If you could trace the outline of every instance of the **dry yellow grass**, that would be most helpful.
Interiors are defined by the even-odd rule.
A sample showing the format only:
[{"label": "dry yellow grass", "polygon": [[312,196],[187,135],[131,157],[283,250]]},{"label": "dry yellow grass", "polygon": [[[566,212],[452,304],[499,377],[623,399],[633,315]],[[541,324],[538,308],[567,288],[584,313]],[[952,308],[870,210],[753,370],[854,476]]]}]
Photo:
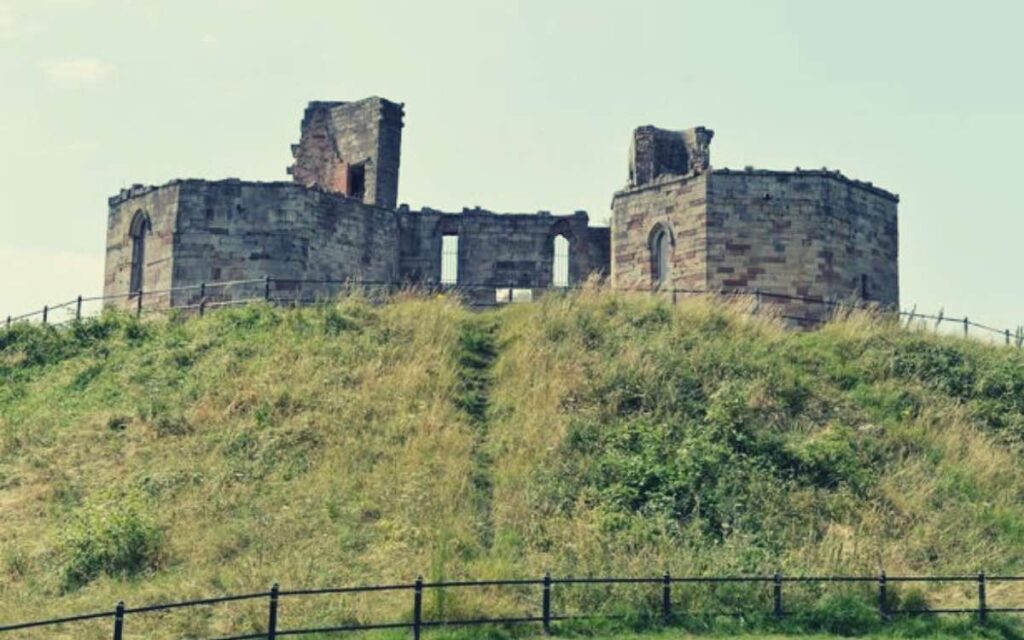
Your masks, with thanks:
[{"label": "dry yellow grass", "polygon": [[[22,329],[0,336],[0,622],[106,608],[123,597],[130,605],[264,589],[275,581],[292,588],[426,579],[537,576],[547,570],[561,574],[753,573],[922,573],[1021,572],[1024,555],[1024,483],[1018,448],[1024,429],[1024,359],[1019,352],[906,330],[868,313],[854,313],[814,333],[791,333],[769,317],[751,315],[748,301],[685,300],[678,304],[592,289],[480,314],[449,300],[407,296],[377,307],[355,297],[319,308],[288,310],[254,307],[185,320],[111,317],[78,330]],[[124,501],[135,505],[129,517],[156,526],[155,551],[125,570],[96,569],[84,582],[69,584],[66,571],[87,552],[68,543],[68,530],[92,536],[84,517],[101,518]],[[263,604],[243,604],[140,622],[145,638],[190,637],[260,629]],[[287,616],[315,622],[403,618],[410,605],[399,595],[288,602]],[[430,615],[520,614],[537,603],[529,590],[490,590],[427,598]],[[624,588],[563,591],[556,604],[565,611],[651,604],[650,589]],[[723,600],[763,607],[768,593],[741,591],[713,594],[696,590],[679,593],[681,607]],[[935,606],[970,598],[961,585],[939,585],[921,595]],[[990,586],[992,601],[1024,603],[1024,591],[1007,583]],[[835,591],[793,589],[792,604],[812,608]]]}]

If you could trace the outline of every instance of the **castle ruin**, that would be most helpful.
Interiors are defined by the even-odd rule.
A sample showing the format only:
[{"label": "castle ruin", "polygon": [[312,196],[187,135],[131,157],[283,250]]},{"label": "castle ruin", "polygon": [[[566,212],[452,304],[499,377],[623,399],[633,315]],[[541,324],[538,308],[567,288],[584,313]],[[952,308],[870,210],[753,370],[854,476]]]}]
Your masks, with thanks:
[{"label": "castle ruin", "polygon": [[[279,289],[300,281],[323,280],[390,285],[420,284],[464,288],[470,300],[489,301],[510,289],[536,291],[579,284],[593,274],[608,278],[613,288],[649,291],[761,291],[797,297],[862,301],[898,307],[897,195],[829,170],[732,170],[711,168],[709,148],[714,132],[703,127],[674,132],[646,125],[633,131],[627,187],[613,194],[611,228],[591,226],[585,211],[568,214],[500,214],[477,208],[446,212],[397,205],[404,105],[375,97],[353,102],[311,102],[305,111],[288,182],[174,180],[160,186],[134,186],[109,199],[104,295],[129,300],[144,292],[147,307],[194,305],[201,294],[198,284],[271,278]],[[778,298],[781,306],[800,304]]]}]

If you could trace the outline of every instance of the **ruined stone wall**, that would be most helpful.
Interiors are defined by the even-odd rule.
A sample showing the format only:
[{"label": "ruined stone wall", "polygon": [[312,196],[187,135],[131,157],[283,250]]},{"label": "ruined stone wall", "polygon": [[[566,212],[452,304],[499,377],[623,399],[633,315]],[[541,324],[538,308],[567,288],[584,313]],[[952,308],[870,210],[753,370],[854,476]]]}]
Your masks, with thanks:
[{"label": "ruined stone wall", "polygon": [[706,254],[707,250],[707,178],[705,173],[687,177],[675,177],[620,191],[614,196],[611,232],[611,265],[612,283],[615,288],[630,290],[648,290],[655,286],[652,257],[651,241],[656,228],[664,228],[670,233],[671,249],[669,258],[670,274],[663,288],[704,290],[707,286]]},{"label": "ruined stone wall", "polygon": [[[210,282],[257,279],[269,276],[276,280],[299,279],[320,279],[394,282],[398,276],[397,243],[398,231],[395,212],[363,204],[346,197],[289,183],[258,183],[229,180],[214,182],[192,180],[180,183],[179,210],[174,256],[174,282],[179,286]],[[242,297],[244,292],[227,292],[210,289],[209,296]],[[274,291],[283,292],[300,287],[286,282],[276,282]],[[173,303],[190,304],[198,298],[194,291]]]},{"label": "ruined stone wall", "polygon": [[[143,291],[153,292],[170,289],[172,281],[173,251],[179,194],[178,185],[172,184],[159,188],[138,186],[128,189],[109,199],[109,207],[106,240],[106,253],[103,296],[126,296],[129,292],[133,253],[132,248],[133,242],[130,231],[133,220],[138,213],[149,217],[150,231],[146,238],[142,285]],[[134,303],[125,298],[108,302],[116,306],[128,306]],[[147,294],[144,301],[155,300],[154,294]]]},{"label": "ruined stone wall", "polygon": [[[803,297],[866,300],[897,307],[899,302],[898,267],[897,196],[876,187],[847,179],[836,172],[817,171],[785,172],[754,170],[739,172],[718,169],[710,174],[708,185],[707,258],[709,288],[716,289],[757,289]],[[784,304],[786,315],[803,316],[823,312],[821,305]]]},{"label": "ruined stone wall", "polygon": [[467,209],[460,213],[449,213],[428,209],[420,211],[399,211],[400,241],[400,270],[403,281],[433,284],[441,282],[442,241],[443,235],[459,235],[458,284],[480,289],[480,295],[493,301],[495,288],[544,289],[552,286],[554,258],[554,238],[561,233],[569,240],[569,285],[578,285],[594,273],[607,273],[609,264],[607,230],[590,228],[587,213],[581,212],[568,216],[556,216],[545,213],[533,214],[498,214],[480,209]]},{"label": "ruined stone wall", "polygon": [[375,97],[353,102],[310,102],[302,120],[300,142],[291,148],[295,162],[288,170],[296,183],[350,196],[365,203],[393,209],[397,205],[403,111],[402,105]]}]

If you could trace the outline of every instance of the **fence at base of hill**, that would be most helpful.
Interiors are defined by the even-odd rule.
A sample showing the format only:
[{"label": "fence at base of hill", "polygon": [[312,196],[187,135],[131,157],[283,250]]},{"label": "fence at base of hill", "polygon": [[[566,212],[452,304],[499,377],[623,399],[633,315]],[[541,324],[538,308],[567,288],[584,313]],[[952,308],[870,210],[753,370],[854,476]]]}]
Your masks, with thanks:
[{"label": "fence at base of hill", "polygon": [[[397,285],[390,282],[323,279],[266,278],[213,282],[166,289],[105,296],[83,296],[17,316],[6,316],[4,326],[8,328],[19,322],[39,321],[43,324],[63,324],[95,314],[98,308],[111,306],[132,311],[137,314],[165,312],[171,310],[202,315],[211,310],[260,302],[284,305],[304,305],[324,303],[345,294],[358,292],[376,300],[385,300],[399,293],[413,291],[457,296],[473,307],[491,307],[531,301],[550,292],[565,293],[576,287],[528,287],[515,285],[497,286],[490,284],[435,284]],[[986,337],[1020,348],[1024,347],[1024,326],[1002,329],[961,317],[947,317],[942,309],[936,314],[918,313],[915,306],[911,311],[890,309],[856,298],[844,299],[794,295],[757,289],[712,290],[655,287],[642,289],[615,289],[621,291],[655,295],[675,303],[687,297],[713,295],[731,299],[744,298],[750,300],[752,313],[770,313],[789,322],[806,328],[822,324],[847,309],[872,309],[884,314],[892,314],[906,321],[907,325],[935,328],[952,327],[964,336]]]},{"label": "fence at base of hill", "polygon": [[[131,622],[145,615],[177,609],[205,607],[247,600],[264,600],[266,608],[266,623],[262,630],[220,637],[214,640],[274,640],[281,637],[377,630],[408,630],[414,640],[419,640],[424,631],[430,628],[533,624],[549,635],[556,623],[570,620],[607,619],[613,617],[584,611],[560,612],[553,607],[552,592],[573,587],[630,585],[649,590],[650,611],[636,613],[660,619],[660,623],[667,626],[683,621],[689,616],[762,616],[780,620],[802,612],[787,606],[786,591],[796,585],[856,584],[874,591],[878,618],[885,623],[901,616],[953,614],[971,615],[983,626],[991,614],[1024,614],[1024,603],[989,603],[988,587],[996,583],[1024,582],[1024,576],[989,576],[985,574],[950,576],[839,576],[786,576],[779,573],[763,576],[676,577],[667,573],[654,577],[552,577],[549,573],[538,579],[425,582],[419,577],[413,583],[347,587],[286,590],[274,584],[269,591],[132,607],[120,602],[111,610],[39,621],[0,625],[0,634],[42,627],[52,628],[99,620],[111,625],[114,640],[123,640]],[[280,614],[279,606],[283,600],[369,593],[404,592],[409,600],[407,609],[397,613],[393,620],[362,622],[349,619],[330,626],[304,627],[301,619],[289,626]],[[425,592],[436,590],[500,589],[509,587],[530,589],[533,595],[524,599],[525,608],[517,615],[473,618],[429,619],[424,616],[423,597]],[[678,605],[682,592],[698,585],[744,584],[760,589],[762,607],[722,610],[683,610]],[[912,583],[963,583],[974,596],[970,605],[936,608],[919,605],[909,608],[894,607],[893,585]],[[751,597],[742,600],[749,604]]]}]

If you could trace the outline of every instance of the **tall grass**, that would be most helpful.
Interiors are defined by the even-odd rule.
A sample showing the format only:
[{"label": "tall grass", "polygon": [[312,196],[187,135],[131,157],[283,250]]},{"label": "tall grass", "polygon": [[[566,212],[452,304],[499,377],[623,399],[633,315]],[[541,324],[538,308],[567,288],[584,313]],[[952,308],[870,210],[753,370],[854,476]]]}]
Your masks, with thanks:
[{"label": "tall grass", "polygon": [[[416,297],[377,307],[354,296],[317,308],[278,310],[260,305],[193,318],[136,319],[113,314],[66,329],[19,327],[0,334],[0,613],[2,621],[108,608],[121,597],[132,605],[263,589],[276,580],[287,588],[431,579],[583,574],[826,573],[1024,572],[1024,468],[1018,460],[1024,432],[1024,356],[1018,351],[907,330],[881,318],[855,313],[810,334],[793,332],[735,305],[695,298],[673,307],[655,299],[588,290],[494,311],[470,312],[452,300]],[[262,602],[136,620],[145,638],[195,637],[260,629],[265,622]],[[374,596],[288,600],[282,618],[306,623],[402,619],[410,614],[406,596]],[[492,591],[429,594],[426,615],[521,614],[537,605],[532,590]],[[561,611],[640,609],[657,601],[649,588],[560,589],[555,604]],[[678,590],[679,607],[770,605],[767,591],[732,588]],[[896,594],[936,607],[970,598],[960,587],[940,585],[926,592]],[[829,589],[792,589],[787,601],[811,610],[850,594]],[[990,602],[1024,604],[1024,590],[993,584]]]}]

